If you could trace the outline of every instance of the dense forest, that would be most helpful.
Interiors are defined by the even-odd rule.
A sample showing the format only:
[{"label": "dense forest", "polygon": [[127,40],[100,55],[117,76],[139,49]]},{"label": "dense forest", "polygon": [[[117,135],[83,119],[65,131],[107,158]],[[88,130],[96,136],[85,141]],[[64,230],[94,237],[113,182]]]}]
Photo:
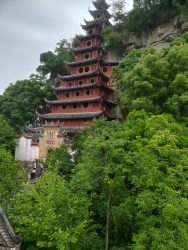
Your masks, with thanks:
[{"label": "dense forest", "polygon": [[[122,116],[121,121],[114,121],[98,120],[95,125],[76,134],[70,147],[63,145],[49,154],[45,164],[45,174],[33,185],[26,183],[27,175],[18,165],[13,158],[16,136],[28,127],[36,124],[35,111],[38,106],[42,104],[43,98],[51,95],[50,84],[54,79],[57,73],[67,73],[63,61],[72,59],[70,51],[71,44],[64,40],[57,44],[55,51],[42,53],[40,57],[41,63],[37,69],[37,74],[31,75],[30,79],[19,81],[9,86],[0,98],[0,174],[4,177],[0,179],[0,204],[6,212],[16,231],[22,238],[22,250],[103,250],[143,250],[147,249],[156,250],[188,250],[188,242],[188,117],[188,32],[181,37],[172,39],[170,47],[159,51],[149,48],[142,50],[136,49],[129,52],[113,70],[113,76],[117,83],[119,94],[119,105]],[[118,32],[121,37],[124,31],[123,26],[127,27],[129,18],[146,12],[152,19],[157,14],[152,12],[161,10],[178,11],[185,14],[188,6],[186,1],[158,1],[135,0],[133,9],[129,14],[122,11],[123,1],[114,1],[114,17],[116,24],[111,34]],[[132,33],[133,28],[129,26]]]}]

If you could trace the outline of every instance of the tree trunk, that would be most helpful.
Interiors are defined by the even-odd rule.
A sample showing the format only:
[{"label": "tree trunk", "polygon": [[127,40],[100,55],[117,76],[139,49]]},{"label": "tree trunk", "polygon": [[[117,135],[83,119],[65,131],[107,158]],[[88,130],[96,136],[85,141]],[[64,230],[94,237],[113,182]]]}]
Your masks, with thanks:
[{"label": "tree trunk", "polygon": [[106,216],[106,230],[105,245],[105,250],[108,250],[109,248],[109,227],[110,207],[111,199],[112,191],[111,186],[109,189],[107,201],[107,205]]}]

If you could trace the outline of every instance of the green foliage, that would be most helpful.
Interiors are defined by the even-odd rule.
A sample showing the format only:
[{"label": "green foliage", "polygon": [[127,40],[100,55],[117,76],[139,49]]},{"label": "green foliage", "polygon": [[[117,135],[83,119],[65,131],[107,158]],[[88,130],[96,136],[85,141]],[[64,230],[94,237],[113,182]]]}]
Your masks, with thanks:
[{"label": "green foliage", "polygon": [[61,175],[65,177],[66,179],[70,177],[71,171],[73,167],[73,161],[72,163],[70,148],[63,144],[61,147],[53,150],[49,153],[45,162],[46,168],[51,171]]},{"label": "green foliage", "polygon": [[[26,243],[35,242],[39,249],[102,250],[105,246],[105,236],[109,235],[108,249],[172,249],[176,250],[180,246],[182,250],[187,250],[188,238],[187,222],[188,216],[188,203],[187,199],[188,191],[187,181],[188,177],[188,149],[187,128],[177,122],[169,115],[153,115],[149,117],[145,111],[132,111],[128,116],[126,123],[115,121],[110,122],[102,120],[98,121],[96,125],[86,129],[76,135],[74,140],[75,160],[75,167],[66,183],[59,174],[59,169],[70,163],[64,146],[57,151],[53,151],[49,156],[48,162],[51,169],[57,164],[56,173],[49,172],[33,186],[25,185],[24,189],[13,198],[10,214],[15,225]],[[106,230],[108,225],[110,231]],[[106,219],[109,213],[109,220]]]},{"label": "green foliage", "polygon": [[[126,13],[124,9],[125,1],[119,1],[113,1],[113,15],[115,22],[115,24],[112,29],[111,34],[112,32],[112,37],[116,37],[118,44],[122,44],[125,40],[129,41],[130,35],[136,35],[137,37],[141,37],[154,29],[159,25],[168,20],[176,14],[180,13],[185,18],[187,18],[188,8],[188,4],[187,0],[173,0],[175,1],[169,0],[133,0],[133,9]],[[117,45],[117,50],[121,55],[122,51],[122,45],[119,51]],[[110,34],[107,35],[110,37]],[[118,35],[118,40],[117,38]]]},{"label": "green foliage", "polygon": [[188,13],[188,1],[186,0],[175,0],[173,1],[174,7],[175,5],[181,15],[184,19],[187,19]]},{"label": "green foliage", "polygon": [[10,151],[10,152],[14,152],[15,146],[15,137],[16,137],[15,133],[13,129],[4,118],[1,114],[0,116],[0,143],[1,147],[3,147]]},{"label": "green foliage", "polygon": [[112,12],[113,18],[115,22],[122,22],[124,20],[125,16],[125,1],[123,0],[113,0],[112,5]]},{"label": "green foliage", "polygon": [[20,168],[18,166],[9,152],[5,149],[0,147],[0,203],[5,209],[9,204],[10,206],[10,198],[20,189],[21,185],[24,175]]},{"label": "green foliage", "polygon": [[66,249],[64,250],[72,249],[76,249],[75,247],[80,239],[86,232],[85,228],[86,228],[88,221],[88,202],[87,198],[72,192],[67,186],[64,180],[56,174],[52,172],[47,172],[42,179],[32,186],[28,184],[24,186],[22,192],[16,195],[12,201],[13,207],[11,207],[9,211],[11,219],[14,223],[18,233],[21,233],[24,242],[35,242],[39,248],[50,249]]},{"label": "green foliage", "polygon": [[117,81],[121,91],[120,96],[120,103],[125,116],[133,109],[141,110],[143,109],[149,113],[159,114],[165,112],[173,114],[176,119],[183,121],[187,124],[188,108],[187,102],[188,98],[188,79],[187,81],[188,73],[187,58],[188,52],[187,33],[183,37],[173,40],[170,48],[159,52],[153,49],[147,49],[144,51],[132,50],[114,70],[114,76]]},{"label": "green foliage", "polygon": [[66,41],[68,40],[63,39],[58,43],[54,53],[50,51],[42,53],[40,56],[40,60],[41,64],[37,69],[37,73],[38,72],[44,76],[50,74],[50,79],[54,79],[59,74],[63,74],[61,75],[67,74],[67,70],[65,66],[64,61],[70,61],[72,60],[72,56],[70,52],[70,44]]},{"label": "green foliage", "polygon": [[33,76],[30,80],[26,80],[18,81],[16,83],[9,86],[1,97],[0,100],[0,113],[4,115],[6,119],[13,128],[18,132],[24,130],[26,126],[30,124],[34,125],[36,121],[35,113],[37,108],[43,103],[44,98],[50,95],[50,88],[49,84],[46,84],[37,79]]},{"label": "green foliage", "polygon": [[105,48],[111,51],[113,51],[117,54],[120,55],[122,53],[123,49],[123,41],[122,34],[112,29],[114,28],[111,27],[105,27],[102,31],[103,41],[104,39],[104,44]]},{"label": "green foliage", "polygon": [[[187,137],[187,129],[174,121],[170,116],[166,115],[147,117],[146,113],[142,112],[134,112],[129,115],[126,124],[122,125],[117,122],[99,122],[96,127],[91,128],[87,131],[84,131],[85,137],[81,134],[79,140],[81,147],[77,160],[78,164],[75,169],[75,173],[71,183],[76,190],[81,192],[86,191],[90,194],[92,205],[92,213],[94,222],[99,229],[97,231],[100,236],[104,238],[107,196],[109,188],[112,188],[112,197],[110,213],[110,246],[119,249],[128,249],[127,246],[132,246],[132,249],[177,249],[179,244],[185,250],[188,244],[187,240],[188,232],[186,223],[188,202],[186,198],[187,196],[187,148],[188,144]],[[180,209],[183,208],[184,212]]]}]

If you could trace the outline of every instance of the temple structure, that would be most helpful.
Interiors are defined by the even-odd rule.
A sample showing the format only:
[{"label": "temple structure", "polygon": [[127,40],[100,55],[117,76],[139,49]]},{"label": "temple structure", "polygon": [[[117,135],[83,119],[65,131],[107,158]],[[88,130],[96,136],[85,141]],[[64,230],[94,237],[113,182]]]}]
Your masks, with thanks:
[{"label": "temple structure", "polygon": [[104,26],[112,24],[109,21],[111,16],[108,11],[109,5],[103,0],[98,0],[93,2],[96,10],[89,10],[93,20],[89,21],[84,20],[85,24],[82,27],[86,34],[77,36],[80,46],[72,49],[75,60],[74,62],[65,62],[65,63],[70,75],[58,75],[58,82],[52,86],[53,91],[56,97],[56,100],[51,100],[45,99],[46,104],[45,111],[41,110],[37,110],[37,115],[43,125],[44,131],[44,136],[47,148],[55,148],[64,143],[78,130],[93,124],[98,117],[105,117],[109,119],[114,119],[115,117],[113,110],[117,105],[113,99],[114,91],[110,86],[110,77],[112,73],[112,66],[117,65],[119,61],[108,60],[102,45],[101,31]]}]

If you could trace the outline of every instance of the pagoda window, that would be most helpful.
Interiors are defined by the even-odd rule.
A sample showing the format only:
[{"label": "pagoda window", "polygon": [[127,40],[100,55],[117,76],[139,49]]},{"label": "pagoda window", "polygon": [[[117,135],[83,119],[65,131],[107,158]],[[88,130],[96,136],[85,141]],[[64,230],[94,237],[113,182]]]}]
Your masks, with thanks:
[{"label": "pagoda window", "polygon": [[88,108],[88,103],[84,103],[83,106],[84,108]]},{"label": "pagoda window", "polygon": [[85,67],[85,72],[89,72],[89,67]]},{"label": "pagoda window", "polygon": [[92,33],[93,35],[93,30],[92,29],[90,30],[89,31],[90,36]]},{"label": "pagoda window", "polygon": [[83,73],[83,68],[79,68],[79,72],[80,74]]},{"label": "pagoda window", "polygon": [[80,80],[79,83],[79,85],[82,85],[83,83],[84,82]]},{"label": "pagoda window", "polygon": [[73,86],[72,85],[72,83],[69,83],[69,87]]},{"label": "pagoda window", "polygon": [[90,90],[87,90],[86,93],[86,95],[90,95],[91,94]]},{"label": "pagoda window", "polygon": [[89,42],[88,40],[87,45],[89,48],[92,44],[92,42],[90,41]]},{"label": "pagoda window", "polygon": [[85,57],[85,59],[89,59],[90,55],[88,54],[86,54]]},{"label": "pagoda window", "polygon": [[101,15],[97,15],[97,19],[100,19],[101,17]]},{"label": "pagoda window", "polygon": [[76,109],[77,108],[77,104],[73,104],[73,108]]},{"label": "pagoda window", "polygon": [[66,109],[67,107],[64,103],[62,106],[63,109]]},{"label": "pagoda window", "polygon": [[93,78],[89,81],[92,83],[96,82],[95,81],[95,79]]},{"label": "pagoda window", "polygon": [[67,91],[66,96],[67,98],[71,96],[70,95]]},{"label": "pagoda window", "polygon": [[104,74],[105,73],[108,71],[107,67],[104,67],[103,70]]},{"label": "pagoda window", "polygon": [[78,90],[76,93],[76,96],[80,96],[80,92]]}]

